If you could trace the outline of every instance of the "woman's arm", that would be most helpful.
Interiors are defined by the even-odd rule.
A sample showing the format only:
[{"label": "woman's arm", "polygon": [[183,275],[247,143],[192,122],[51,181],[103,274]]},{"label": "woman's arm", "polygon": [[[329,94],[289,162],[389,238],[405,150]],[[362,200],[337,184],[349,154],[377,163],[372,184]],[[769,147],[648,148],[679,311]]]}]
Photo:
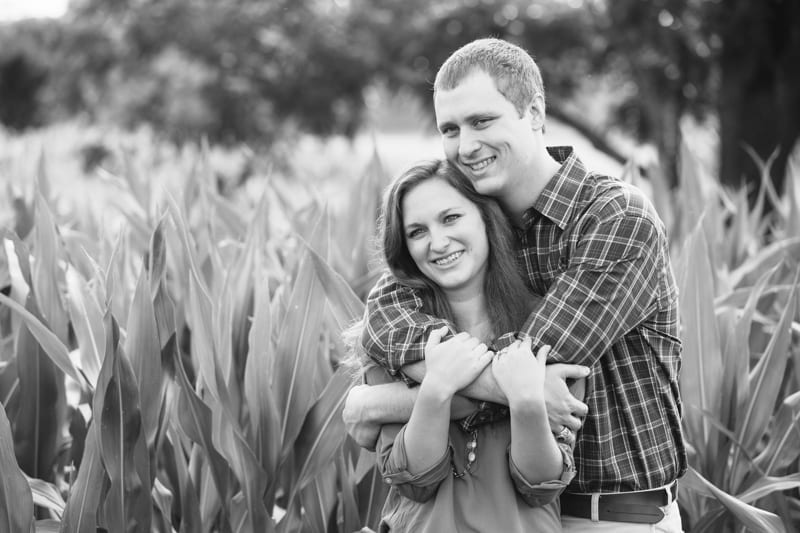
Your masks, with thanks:
[{"label": "woman's arm", "polygon": [[546,360],[549,347],[541,348],[535,358],[531,352],[531,339],[527,339],[513,343],[504,353],[494,358],[492,370],[498,384],[508,399],[511,419],[511,436],[510,459],[525,479],[532,484],[560,478],[563,470],[562,453],[550,429],[545,402],[544,388]]},{"label": "woman's arm", "polygon": [[446,451],[449,443],[448,429],[449,430],[451,402],[456,392],[472,381],[492,360],[492,354],[483,343],[467,334],[459,334],[441,343],[441,338],[448,332],[447,328],[441,328],[431,333],[426,345],[425,354],[427,362],[427,370],[405,431],[404,440],[408,461],[408,470],[412,473],[422,472],[436,463]]}]

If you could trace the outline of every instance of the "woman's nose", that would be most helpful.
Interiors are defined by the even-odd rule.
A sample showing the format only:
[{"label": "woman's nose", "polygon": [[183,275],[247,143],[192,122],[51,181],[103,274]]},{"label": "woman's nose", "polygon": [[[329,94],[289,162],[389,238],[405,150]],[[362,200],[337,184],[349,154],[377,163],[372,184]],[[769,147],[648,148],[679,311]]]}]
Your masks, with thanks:
[{"label": "woman's nose", "polygon": [[431,238],[430,245],[432,250],[436,251],[440,251],[446,249],[449,244],[449,238],[445,232],[441,231],[431,231]]}]

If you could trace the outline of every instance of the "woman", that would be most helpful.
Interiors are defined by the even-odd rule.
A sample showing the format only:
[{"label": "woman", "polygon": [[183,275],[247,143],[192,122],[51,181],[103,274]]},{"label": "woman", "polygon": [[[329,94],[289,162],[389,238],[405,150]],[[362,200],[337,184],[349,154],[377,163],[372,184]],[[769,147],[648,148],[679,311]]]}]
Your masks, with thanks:
[{"label": "woman", "polygon": [[[532,297],[515,265],[510,226],[495,200],[477,194],[469,181],[445,160],[415,165],[394,182],[385,195],[381,224],[383,251],[390,270],[400,282],[416,290],[429,314],[445,318],[461,333],[442,341],[449,328],[433,331],[426,346],[426,372],[408,423],[383,425],[376,450],[383,479],[392,486],[383,513],[381,531],[561,531],[557,497],[574,475],[572,456],[573,434],[563,434],[557,438],[550,432],[543,395],[544,368],[548,347],[541,349],[535,358],[531,352],[530,339],[518,341],[496,355],[488,347],[499,333],[518,330],[527,316]],[[494,422],[467,433],[449,419],[455,393],[468,385],[488,366],[509,404],[510,420]]]}]

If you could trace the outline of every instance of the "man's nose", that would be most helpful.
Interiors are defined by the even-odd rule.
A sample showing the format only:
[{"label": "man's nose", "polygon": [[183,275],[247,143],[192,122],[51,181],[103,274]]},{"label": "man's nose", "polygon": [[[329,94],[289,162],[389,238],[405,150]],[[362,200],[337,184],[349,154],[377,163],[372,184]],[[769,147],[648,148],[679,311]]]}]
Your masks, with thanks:
[{"label": "man's nose", "polygon": [[480,149],[480,143],[477,135],[469,130],[462,130],[459,139],[459,155],[463,158],[468,158]]}]

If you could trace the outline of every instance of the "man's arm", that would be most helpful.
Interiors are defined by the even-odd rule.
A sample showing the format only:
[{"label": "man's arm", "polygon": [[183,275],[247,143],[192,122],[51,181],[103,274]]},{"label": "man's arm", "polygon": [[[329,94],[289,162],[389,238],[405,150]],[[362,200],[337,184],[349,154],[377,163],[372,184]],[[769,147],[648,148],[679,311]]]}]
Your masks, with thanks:
[{"label": "man's arm", "polygon": [[610,207],[602,209],[593,220],[586,222],[566,270],[560,274],[531,314],[523,327],[523,331],[533,339],[534,350],[546,345],[552,346],[550,360],[591,366],[627,333],[641,323],[654,309],[659,277],[658,242],[665,237],[652,218],[619,211],[612,202]]},{"label": "man's arm", "polygon": [[435,329],[447,325],[453,333],[453,327],[445,320],[422,312],[423,302],[412,289],[398,283],[390,273],[386,273],[378,281],[367,297],[365,316],[365,325],[361,338],[362,347],[370,358],[389,371],[392,376],[402,378],[409,386],[418,383],[406,376],[404,370],[405,365],[424,360],[424,348],[430,333]]},{"label": "man's arm", "polygon": [[[418,387],[410,388],[401,382],[393,381],[383,369],[376,367],[368,372],[364,379],[368,384],[357,385],[350,390],[346,399],[342,415],[348,434],[361,446],[373,451],[382,425],[392,423],[406,423],[410,418],[418,393]],[[451,420],[462,419],[475,411],[475,404],[467,398],[456,394],[451,404]]]}]

